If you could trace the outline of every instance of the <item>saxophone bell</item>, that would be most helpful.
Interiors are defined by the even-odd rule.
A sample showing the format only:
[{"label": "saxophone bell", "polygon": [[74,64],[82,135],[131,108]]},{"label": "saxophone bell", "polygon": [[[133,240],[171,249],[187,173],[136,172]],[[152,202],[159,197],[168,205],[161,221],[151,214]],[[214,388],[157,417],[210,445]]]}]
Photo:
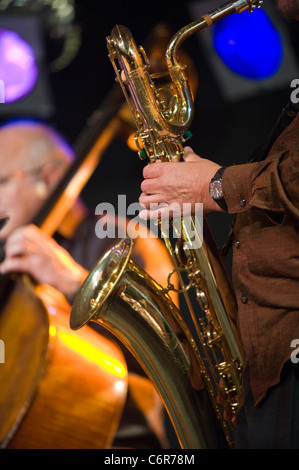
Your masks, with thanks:
[{"label": "saxophone bell", "polygon": [[[142,268],[132,261],[131,256],[133,241],[126,237],[111,248],[98,262],[89,274],[73,304],[70,323],[71,328],[76,330],[91,321],[101,324],[117,337],[133,354],[155,386],[164,404],[177,435],[181,447],[194,449],[217,448],[227,448],[227,443],[219,423],[215,417],[213,408],[198,371],[202,366],[197,348],[177,308],[161,286],[154,281]],[[206,423],[212,421],[213,425],[206,429]]]}]

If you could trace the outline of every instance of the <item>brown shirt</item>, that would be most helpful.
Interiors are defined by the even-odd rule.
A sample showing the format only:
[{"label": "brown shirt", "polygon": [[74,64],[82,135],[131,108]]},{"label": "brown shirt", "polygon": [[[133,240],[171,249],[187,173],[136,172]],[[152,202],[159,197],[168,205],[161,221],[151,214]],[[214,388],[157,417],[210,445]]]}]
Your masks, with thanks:
[{"label": "brown shirt", "polygon": [[228,167],[223,174],[223,189],[229,212],[237,214],[234,231],[233,254],[233,279],[238,305],[238,319],[250,372],[252,390],[256,404],[264,397],[268,388],[279,382],[282,365],[291,358],[291,341],[299,338],[299,114],[277,139],[265,160],[257,162]]}]

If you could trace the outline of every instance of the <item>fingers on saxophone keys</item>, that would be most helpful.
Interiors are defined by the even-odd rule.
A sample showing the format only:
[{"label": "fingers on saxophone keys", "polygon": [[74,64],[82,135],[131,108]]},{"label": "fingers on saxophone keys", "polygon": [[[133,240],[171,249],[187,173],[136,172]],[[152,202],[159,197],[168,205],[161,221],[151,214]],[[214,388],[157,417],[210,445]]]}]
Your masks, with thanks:
[{"label": "fingers on saxophone keys", "polygon": [[149,179],[158,178],[163,173],[163,169],[167,168],[167,166],[171,162],[163,162],[157,161],[157,162],[146,165],[143,169],[143,176],[145,179]]},{"label": "fingers on saxophone keys", "polygon": [[183,158],[185,162],[187,162],[198,161],[200,157],[196,154],[194,152],[192,148],[187,146],[184,149],[184,151]]},{"label": "fingers on saxophone keys", "polygon": [[156,204],[161,203],[161,202],[163,199],[161,194],[148,194],[144,192],[142,192],[139,198],[139,202],[141,205],[141,206],[149,208],[150,205],[152,204]]},{"label": "fingers on saxophone keys", "polygon": [[148,209],[144,209],[139,212],[139,218],[142,220],[149,220],[151,218],[150,215],[150,211],[146,210]]},{"label": "fingers on saxophone keys", "polygon": [[[165,217],[165,209],[167,209],[165,206],[161,207],[163,205],[159,204],[151,204],[151,209],[144,209],[139,212],[139,215],[140,219],[145,220],[157,220],[162,218]],[[153,206],[155,207],[157,208],[153,208]]]},{"label": "fingers on saxophone keys", "polygon": [[153,195],[149,196],[143,193],[142,193],[139,199],[140,206],[144,209],[139,212],[139,217],[144,220],[154,219],[158,219],[161,215],[161,211],[163,208],[168,206],[168,204],[159,202],[161,201],[161,195]]},{"label": "fingers on saxophone keys", "polygon": [[153,192],[152,187],[153,184],[151,180],[146,179],[142,181],[141,185],[141,189],[143,194],[151,194]]},{"label": "fingers on saxophone keys", "polygon": [[185,146],[184,149],[184,154],[191,153],[189,152],[194,153],[194,152],[192,148],[193,147],[187,146]]},{"label": "fingers on saxophone keys", "polygon": [[165,220],[177,218],[181,218],[181,208],[179,204],[175,203],[170,204],[164,203],[153,203],[139,213],[139,217],[144,220],[148,220],[149,219],[153,220],[158,219]]}]

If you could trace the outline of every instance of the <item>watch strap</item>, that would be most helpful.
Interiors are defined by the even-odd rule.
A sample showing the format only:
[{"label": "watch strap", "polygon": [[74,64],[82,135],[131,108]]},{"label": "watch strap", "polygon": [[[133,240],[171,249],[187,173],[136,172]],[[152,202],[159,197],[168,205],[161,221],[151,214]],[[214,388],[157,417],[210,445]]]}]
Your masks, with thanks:
[{"label": "watch strap", "polygon": [[[219,181],[221,182],[223,174],[226,168],[227,167],[223,167],[219,168],[211,180],[211,183],[218,180]],[[212,199],[219,205],[219,207],[225,211],[229,210],[228,209],[227,204],[224,197],[222,197],[217,199],[215,198]]]},{"label": "watch strap", "polygon": [[220,168],[216,171],[216,172],[212,179],[211,178],[211,182],[218,180],[221,180],[222,178],[222,176],[226,168],[225,166]]}]

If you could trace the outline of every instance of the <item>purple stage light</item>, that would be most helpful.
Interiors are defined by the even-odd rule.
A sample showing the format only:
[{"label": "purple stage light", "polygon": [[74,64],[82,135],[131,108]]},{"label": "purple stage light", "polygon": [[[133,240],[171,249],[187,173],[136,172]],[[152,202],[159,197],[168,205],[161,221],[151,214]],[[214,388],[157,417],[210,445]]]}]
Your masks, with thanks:
[{"label": "purple stage light", "polygon": [[4,83],[5,103],[10,103],[18,100],[27,95],[34,87],[37,81],[38,75],[38,68],[35,61],[35,57],[33,49],[20,35],[13,31],[0,28],[0,80]]}]

